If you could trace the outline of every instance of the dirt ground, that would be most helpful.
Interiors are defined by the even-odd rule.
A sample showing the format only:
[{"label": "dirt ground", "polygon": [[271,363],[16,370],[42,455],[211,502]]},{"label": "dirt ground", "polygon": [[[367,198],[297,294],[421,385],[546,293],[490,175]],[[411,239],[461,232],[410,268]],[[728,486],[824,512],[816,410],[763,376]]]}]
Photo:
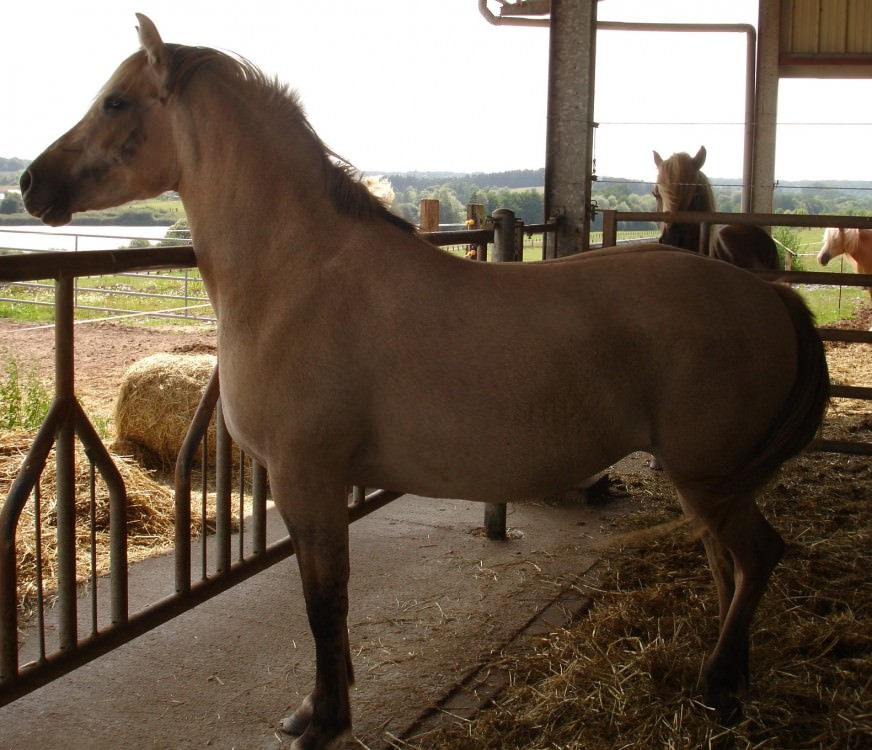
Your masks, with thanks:
[{"label": "dirt ground", "polygon": [[[91,324],[86,322],[75,326],[74,339],[76,392],[89,414],[104,417],[111,416],[121,379],[128,368],[137,361],[152,354],[164,352],[173,353],[215,351],[216,331],[214,327],[198,326],[135,326],[103,322]],[[50,325],[29,325],[0,318],[0,361],[12,356],[28,368],[33,365],[50,386],[54,371],[54,327]]]}]

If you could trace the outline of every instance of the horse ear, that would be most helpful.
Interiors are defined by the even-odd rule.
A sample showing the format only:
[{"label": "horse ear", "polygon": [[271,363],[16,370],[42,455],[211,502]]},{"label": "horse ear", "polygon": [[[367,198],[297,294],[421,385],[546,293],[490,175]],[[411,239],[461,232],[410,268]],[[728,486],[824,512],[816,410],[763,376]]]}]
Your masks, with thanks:
[{"label": "horse ear", "polygon": [[705,147],[701,146],[698,152],[693,158],[693,163],[697,170],[701,169],[705,162],[707,153]]},{"label": "horse ear", "polygon": [[655,150],[654,149],[653,154],[655,165],[659,168],[663,161],[663,160],[659,153]]},{"label": "horse ear", "polygon": [[140,42],[143,49],[146,53],[150,64],[157,69],[158,72],[162,73],[166,71],[165,46],[153,22],[146,15],[139,13],[135,13],[139,23],[138,30]]}]

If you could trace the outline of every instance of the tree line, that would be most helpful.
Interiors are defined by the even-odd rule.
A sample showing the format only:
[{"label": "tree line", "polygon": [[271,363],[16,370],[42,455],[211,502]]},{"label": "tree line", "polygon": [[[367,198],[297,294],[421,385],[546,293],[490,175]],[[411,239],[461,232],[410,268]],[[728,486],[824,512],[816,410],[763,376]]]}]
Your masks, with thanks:
[{"label": "tree line", "polygon": [[[441,172],[411,172],[386,175],[394,191],[392,210],[414,224],[420,224],[420,201],[425,198],[434,198],[440,201],[440,224],[461,225],[466,221],[466,206],[471,203],[483,204],[488,215],[497,208],[509,208],[528,225],[545,222],[544,190],[545,169],[483,173],[461,174]],[[872,182],[832,182],[826,185],[805,181],[778,183],[774,193],[774,212],[780,213],[872,215]],[[593,183],[592,198],[598,211],[593,222],[593,230],[601,229],[601,210],[612,209],[620,211],[655,211],[651,182],[608,177],[601,177]],[[711,179],[718,211],[740,212],[741,188],[739,179]],[[0,216],[8,221],[27,218],[18,192],[7,191],[5,197],[0,198]],[[18,174],[29,162],[25,160],[0,157],[0,176],[9,178],[0,182],[17,188]],[[109,223],[131,224],[168,223],[165,216],[152,221],[140,210],[133,210],[106,218]],[[636,225],[622,224],[625,229],[652,229],[650,222]],[[89,217],[90,221],[100,222],[97,217]]]},{"label": "tree line", "polygon": [[[392,210],[413,223],[420,223],[420,199],[432,198],[440,200],[440,224],[462,224],[466,218],[466,204],[482,203],[488,216],[495,208],[509,208],[527,224],[545,222],[544,191],[544,169],[467,175],[453,175],[442,173],[412,173],[387,175],[395,191]],[[773,204],[775,213],[858,215],[872,215],[872,182],[836,182],[825,185],[807,181],[778,183],[774,192]],[[603,177],[593,183],[592,198],[598,211],[593,223],[593,230],[601,229],[600,211],[610,209],[621,211],[643,212],[656,211],[652,182]],[[718,211],[741,212],[741,185],[738,179],[711,179]],[[626,229],[646,229],[654,225],[639,222],[639,227],[621,223]]]}]

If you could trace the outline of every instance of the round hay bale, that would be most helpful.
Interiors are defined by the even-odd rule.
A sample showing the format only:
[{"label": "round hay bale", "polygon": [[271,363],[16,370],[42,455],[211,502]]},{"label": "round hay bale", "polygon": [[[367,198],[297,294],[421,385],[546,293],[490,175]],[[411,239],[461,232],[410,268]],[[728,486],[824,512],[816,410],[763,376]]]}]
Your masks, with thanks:
[{"label": "round hay bale", "polygon": [[[217,360],[212,354],[155,354],[140,360],[130,367],[122,379],[114,416],[116,439],[112,449],[117,453],[132,455],[145,465],[153,468],[170,469],[174,466],[181,446]],[[210,464],[214,459],[215,429],[214,418],[209,427],[208,442],[210,450]]]}]

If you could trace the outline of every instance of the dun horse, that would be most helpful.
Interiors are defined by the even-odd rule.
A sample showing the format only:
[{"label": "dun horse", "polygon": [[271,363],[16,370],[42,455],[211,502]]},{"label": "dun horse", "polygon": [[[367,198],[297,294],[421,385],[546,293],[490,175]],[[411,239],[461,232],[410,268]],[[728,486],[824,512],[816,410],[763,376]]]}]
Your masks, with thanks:
[{"label": "dun horse", "polygon": [[[729,224],[714,228],[710,235],[708,248],[700,248],[700,225],[696,223],[685,224],[669,223],[662,226],[661,243],[694,251],[706,251],[709,255],[741,267],[752,269],[778,269],[779,263],[777,249],[771,237],[762,228],[752,225]],[[706,159],[706,148],[702,146],[694,157],[684,152],[676,153],[664,161],[657,151],[653,152],[658,172],[654,193],[657,203],[657,211],[715,212],[715,203],[711,185],[701,169]]]},{"label": "dun horse", "polygon": [[[517,502],[570,488],[633,451],[655,451],[675,485],[683,507],[698,522],[718,589],[721,634],[704,668],[704,699],[725,721],[736,717],[749,673],[749,624],[784,544],[755,505],[755,492],[813,438],[827,403],[829,382],[821,341],[799,296],[729,265],[655,244],[640,250],[606,250],[571,263],[468,263],[431,246],[369,194],[314,134],[296,99],[250,64],[211,49],[164,43],[150,19],[139,15],[140,50],[121,63],[82,120],[34,161],[20,179],[27,209],[50,225],[66,224],[73,214],[177,189],[187,212],[199,266],[218,316],[219,371],[226,422],[235,440],[268,468],[274,497],[295,546],[316,653],[315,688],[281,727],[296,737],[294,748],[321,748],[349,729],[352,670],[347,625],[349,563],[347,483],[437,497]],[[485,393],[477,386],[495,371],[513,371],[511,383]],[[474,456],[468,444],[489,444],[488,457]]]},{"label": "dun horse", "polygon": [[[818,262],[822,265],[826,266],[830,260],[841,255],[847,258],[856,271],[863,274],[872,274],[872,230],[853,228],[827,228],[824,233],[823,240],[823,245],[817,257]],[[869,291],[872,297],[872,286]]]}]

